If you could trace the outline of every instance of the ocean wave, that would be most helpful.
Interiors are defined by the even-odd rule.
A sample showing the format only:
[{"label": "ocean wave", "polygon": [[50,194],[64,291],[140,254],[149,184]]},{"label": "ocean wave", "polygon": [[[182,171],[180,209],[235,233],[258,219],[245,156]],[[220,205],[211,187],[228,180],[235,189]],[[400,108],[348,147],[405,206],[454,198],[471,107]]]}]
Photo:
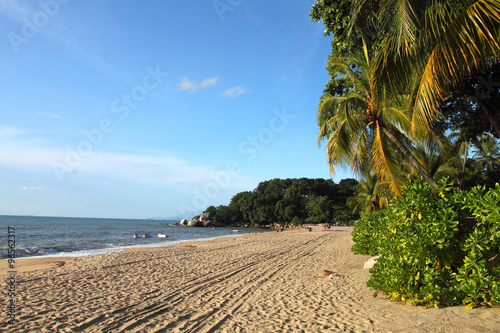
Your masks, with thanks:
[{"label": "ocean wave", "polygon": [[[184,242],[209,241],[223,237],[236,237],[247,233],[250,229],[241,229],[242,233],[234,233],[232,228],[198,228],[179,226],[172,224],[162,225],[156,221],[83,218],[69,218],[21,217],[3,216],[0,220],[0,227],[10,226],[15,229],[15,258],[34,257],[71,257],[97,255],[122,251],[127,248],[164,247],[173,246]],[[0,247],[1,259],[8,259],[8,248],[6,242]],[[146,233],[150,234],[152,238],[133,238],[134,234],[142,235]],[[157,238],[158,233],[165,233],[167,238]],[[268,232],[268,230],[258,231],[252,228],[252,232]]]}]

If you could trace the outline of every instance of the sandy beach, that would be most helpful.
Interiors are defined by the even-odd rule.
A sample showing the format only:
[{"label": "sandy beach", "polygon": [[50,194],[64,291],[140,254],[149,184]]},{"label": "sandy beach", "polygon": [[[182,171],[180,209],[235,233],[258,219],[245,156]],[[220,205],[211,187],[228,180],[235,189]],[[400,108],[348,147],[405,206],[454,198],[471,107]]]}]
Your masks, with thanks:
[{"label": "sandy beach", "polygon": [[[16,298],[15,309],[19,320],[16,325],[8,324],[8,269],[6,261],[2,261],[0,266],[2,303],[0,331],[5,332],[344,332],[500,332],[500,311],[498,307],[467,310],[462,307],[454,307],[438,309],[411,306],[398,302],[389,302],[383,295],[373,299],[373,293],[364,285],[370,273],[362,267],[368,257],[351,254],[351,228],[336,228],[331,231],[323,231],[317,226],[312,232],[301,230],[226,238],[218,241],[187,243],[171,248],[145,249],[98,256],[75,258],[53,258],[16,260]],[[327,279],[322,270],[332,270],[336,276]]]}]

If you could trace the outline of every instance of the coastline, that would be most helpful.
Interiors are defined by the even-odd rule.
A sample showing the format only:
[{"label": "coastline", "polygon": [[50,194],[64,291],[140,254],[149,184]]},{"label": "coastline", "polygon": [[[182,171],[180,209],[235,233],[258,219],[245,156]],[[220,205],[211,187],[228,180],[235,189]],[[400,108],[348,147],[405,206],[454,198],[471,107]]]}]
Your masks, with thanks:
[{"label": "coastline", "polygon": [[[107,254],[115,252],[120,252],[129,247],[166,247],[175,245],[181,242],[194,240],[198,241],[209,240],[219,237],[230,236],[252,232],[266,232],[270,229],[244,229],[235,227],[197,228],[177,225],[171,221],[140,220],[132,219],[79,218],[26,216],[0,216],[0,225],[11,231],[10,238],[16,258],[51,257],[74,257]],[[133,237],[134,233],[143,236],[146,232],[152,237]],[[7,251],[3,252],[0,260],[8,258]],[[168,237],[158,237],[159,233],[164,233]],[[7,242],[0,247],[6,250]],[[235,228],[240,233],[234,233]]]},{"label": "coastline", "polygon": [[[16,258],[16,273],[23,273],[44,270],[63,266],[67,262],[75,260],[79,258],[88,257],[96,257],[106,255],[113,253],[143,251],[151,251],[156,249],[181,247],[194,247],[202,245],[202,243],[219,242],[223,242],[238,237],[246,237],[260,234],[259,232],[254,234],[250,234],[232,235],[216,237],[215,239],[207,240],[193,240],[181,241],[177,244],[157,247],[145,245],[141,247],[126,247],[122,250],[110,253],[72,256],[60,256],[56,255],[52,256],[37,256]],[[7,276],[10,270],[7,258],[0,260],[0,278]]]},{"label": "coastline", "polygon": [[[386,300],[383,296],[373,298],[373,293],[364,285],[370,274],[361,267],[368,257],[351,254],[351,227],[334,228],[337,232],[322,232],[320,227],[314,227],[312,233],[302,230],[246,235],[205,242],[188,242],[166,248],[142,248],[104,255],[64,259],[58,258],[23,259],[38,261],[37,270],[17,273],[16,309],[18,322],[15,326],[7,323],[3,308],[0,329],[7,332],[29,331],[142,332],[336,332],[340,331],[373,332],[496,332],[500,326],[500,308],[482,308],[467,310],[462,307],[427,309]],[[331,280],[321,273],[326,269],[337,273]],[[7,282],[2,278],[1,289],[7,290]],[[65,261],[64,265],[57,265],[56,261]]]}]

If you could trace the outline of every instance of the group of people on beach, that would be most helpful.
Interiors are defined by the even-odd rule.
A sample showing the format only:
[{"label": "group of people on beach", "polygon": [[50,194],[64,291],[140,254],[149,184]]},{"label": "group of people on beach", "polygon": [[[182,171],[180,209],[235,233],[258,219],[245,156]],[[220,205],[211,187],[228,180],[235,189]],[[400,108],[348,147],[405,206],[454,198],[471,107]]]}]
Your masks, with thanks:
[{"label": "group of people on beach", "polygon": [[279,232],[281,231],[282,233],[284,229],[284,227],[279,225],[277,226],[276,227],[276,231]]}]

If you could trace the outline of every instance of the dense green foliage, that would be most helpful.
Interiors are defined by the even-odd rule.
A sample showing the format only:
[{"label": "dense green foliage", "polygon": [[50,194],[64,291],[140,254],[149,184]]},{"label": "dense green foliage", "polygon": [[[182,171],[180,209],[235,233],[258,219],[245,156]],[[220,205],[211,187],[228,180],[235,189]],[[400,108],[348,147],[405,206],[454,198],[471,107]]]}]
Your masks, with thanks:
[{"label": "dense green foliage", "polygon": [[354,179],[348,179],[342,180],[337,184],[331,180],[299,178],[301,179],[274,179],[262,182],[252,191],[241,192],[232,197],[229,205],[211,206],[204,211],[210,213],[211,218],[219,225],[247,225],[262,226],[274,224],[291,224],[298,225],[302,223],[330,223],[335,222],[348,223],[358,216],[352,214],[346,205],[347,198],[354,194],[354,189],[357,183]]},{"label": "dense green foliage", "polygon": [[486,70],[475,74],[466,82],[452,91],[449,97],[440,103],[440,108],[443,114],[443,120],[437,124],[443,127],[443,131],[448,130],[457,131],[459,135],[459,141],[477,143],[477,139],[487,132],[499,139],[500,133],[500,61],[491,62],[491,66]]},{"label": "dense green foliage", "polygon": [[365,216],[356,222],[353,233],[355,244],[352,249],[355,253],[368,255],[381,254],[377,264],[370,270],[372,274],[367,284],[371,289],[385,293],[392,299],[397,299],[414,304],[445,305],[465,304],[469,307],[500,302],[500,185],[488,190],[478,186],[468,191],[463,191],[440,180],[438,189],[433,189],[426,183],[416,180],[403,187],[404,198],[392,199],[387,209]]},{"label": "dense green foliage", "polygon": [[379,45],[381,39],[380,26],[377,16],[379,6],[377,1],[364,1],[362,6],[358,9],[358,2],[350,0],[316,0],[311,9],[310,16],[312,21],[324,23],[326,28],[324,34],[333,37],[331,42],[332,50],[328,63],[326,67],[331,77],[330,81],[326,85],[324,93],[332,96],[345,94],[352,86],[352,82],[347,78],[341,75],[337,75],[333,63],[336,59],[340,59],[353,54],[363,54],[364,43],[367,44],[370,53],[373,54]]},{"label": "dense green foliage", "polygon": [[[332,171],[339,166],[349,166],[360,179],[355,196],[349,199],[349,206],[363,215],[355,225],[353,250],[357,253],[381,255],[367,286],[398,299],[416,304],[444,305],[464,303],[470,306],[500,302],[500,188],[497,184],[500,180],[500,126],[498,101],[500,96],[500,0],[359,0],[349,1],[316,0],[311,11],[311,19],[326,24],[325,35],[333,35],[332,52],[326,67],[331,76],[318,106],[319,143],[325,143],[328,161]],[[449,177],[454,185],[444,184],[443,177]]]},{"label": "dense green foliage", "polygon": [[[341,165],[350,167],[362,181],[373,171],[380,182],[398,197],[404,171],[422,176],[435,187],[435,180],[427,163],[430,159],[421,160],[419,154],[437,153],[442,156],[450,155],[451,140],[442,129],[450,126],[463,132],[458,135],[461,144],[466,137],[469,143],[477,143],[476,137],[485,132],[495,132],[496,137],[500,135],[499,113],[497,103],[500,85],[497,66],[500,55],[500,2],[492,0],[408,0],[402,1],[382,0],[342,1],[316,0],[311,9],[311,20],[325,23],[325,35],[333,35],[331,55],[326,67],[331,76],[318,106],[318,139],[326,145],[331,170]],[[399,170],[403,164],[409,164],[408,170]]]}]

